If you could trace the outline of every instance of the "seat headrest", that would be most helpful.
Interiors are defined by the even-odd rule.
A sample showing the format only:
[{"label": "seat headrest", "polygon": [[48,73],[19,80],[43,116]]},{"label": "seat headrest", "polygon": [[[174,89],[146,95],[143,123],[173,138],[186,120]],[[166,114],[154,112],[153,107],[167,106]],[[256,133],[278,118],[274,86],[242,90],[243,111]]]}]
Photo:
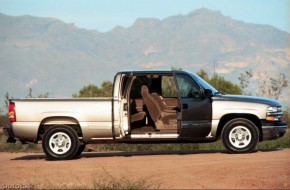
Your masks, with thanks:
[{"label": "seat headrest", "polygon": [[145,93],[148,94],[149,92],[148,87],[144,85],[142,85],[141,89],[141,93]]}]

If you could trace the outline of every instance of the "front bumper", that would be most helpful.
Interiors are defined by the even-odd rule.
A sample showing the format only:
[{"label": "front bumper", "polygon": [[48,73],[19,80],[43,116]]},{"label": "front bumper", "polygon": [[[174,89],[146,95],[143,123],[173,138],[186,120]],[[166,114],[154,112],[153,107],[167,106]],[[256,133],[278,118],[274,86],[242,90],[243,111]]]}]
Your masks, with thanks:
[{"label": "front bumper", "polygon": [[285,122],[271,122],[263,121],[262,124],[262,126],[263,140],[273,140],[283,136],[286,132],[287,128],[287,123]]},{"label": "front bumper", "polygon": [[3,131],[4,135],[8,137],[7,142],[8,143],[15,143],[16,141],[16,140],[13,134],[11,127],[3,127]]}]

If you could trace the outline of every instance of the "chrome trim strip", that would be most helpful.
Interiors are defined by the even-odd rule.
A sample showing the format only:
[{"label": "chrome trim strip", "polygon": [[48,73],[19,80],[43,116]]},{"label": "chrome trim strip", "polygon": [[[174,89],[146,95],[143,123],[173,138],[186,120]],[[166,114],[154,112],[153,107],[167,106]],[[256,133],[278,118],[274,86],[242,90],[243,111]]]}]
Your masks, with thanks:
[{"label": "chrome trim strip", "polygon": [[274,116],[281,115],[282,117],[283,113],[284,112],[267,112],[267,115],[272,116],[273,115]]},{"label": "chrome trim strip", "polygon": [[275,128],[285,128],[286,130],[287,126],[288,125],[284,125],[282,126],[262,126],[262,129],[266,129]]},{"label": "chrome trim strip", "polygon": [[131,138],[141,139],[146,138],[144,139],[149,138],[178,138],[179,134],[153,134],[147,133],[145,134],[133,134],[132,133]]},{"label": "chrome trim strip", "polygon": [[113,140],[113,138],[90,138],[93,140]]}]

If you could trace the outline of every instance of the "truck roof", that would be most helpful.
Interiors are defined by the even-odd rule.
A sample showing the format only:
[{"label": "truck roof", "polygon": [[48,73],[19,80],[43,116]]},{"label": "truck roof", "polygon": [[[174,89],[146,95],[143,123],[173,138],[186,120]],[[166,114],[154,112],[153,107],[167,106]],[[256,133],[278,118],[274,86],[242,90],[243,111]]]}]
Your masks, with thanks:
[{"label": "truck roof", "polygon": [[125,71],[120,71],[116,74],[133,74],[131,75],[136,74],[165,74],[169,73],[167,74],[172,73],[189,73],[189,72],[181,70],[123,70]]}]

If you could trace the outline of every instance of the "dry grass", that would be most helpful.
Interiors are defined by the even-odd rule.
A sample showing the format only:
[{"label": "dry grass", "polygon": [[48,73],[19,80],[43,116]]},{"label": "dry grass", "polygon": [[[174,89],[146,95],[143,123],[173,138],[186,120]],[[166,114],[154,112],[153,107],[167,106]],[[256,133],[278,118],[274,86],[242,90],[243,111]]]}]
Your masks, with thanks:
[{"label": "dry grass", "polygon": [[22,144],[22,143],[18,141],[15,143],[7,143],[7,138],[3,133],[3,129],[4,128],[0,127],[0,152],[36,152],[34,153],[42,152],[42,148],[41,144]]},{"label": "dry grass", "polygon": [[132,177],[129,172],[124,173],[118,177],[111,174],[104,169],[100,172],[93,171],[90,175],[91,177],[88,179],[84,179],[68,171],[64,176],[62,171],[56,171],[59,169],[56,169],[47,174],[47,176],[44,181],[42,176],[41,180],[36,177],[30,176],[26,178],[26,185],[22,185],[28,189],[159,189],[161,184],[157,183],[148,177],[142,177],[136,178]]}]

